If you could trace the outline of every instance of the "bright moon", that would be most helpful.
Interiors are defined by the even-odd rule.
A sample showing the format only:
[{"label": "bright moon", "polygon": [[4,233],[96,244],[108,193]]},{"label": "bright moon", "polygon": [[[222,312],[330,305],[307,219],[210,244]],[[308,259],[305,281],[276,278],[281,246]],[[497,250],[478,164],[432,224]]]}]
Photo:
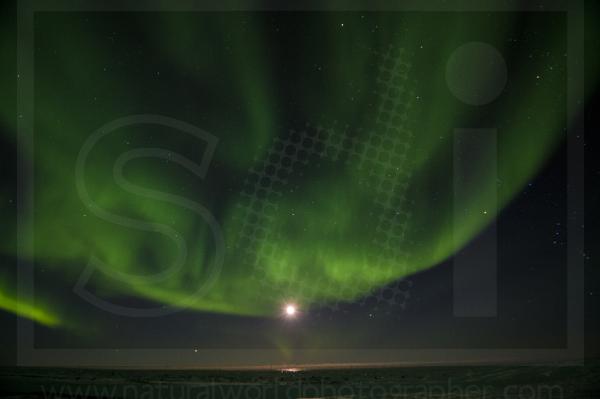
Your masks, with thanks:
[{"label": "bright moon", "polygon": [[286,306],[285,311],[286,315],[290,317],[295,315],[296,311],[296,307],[295,306],[290,304]]}]

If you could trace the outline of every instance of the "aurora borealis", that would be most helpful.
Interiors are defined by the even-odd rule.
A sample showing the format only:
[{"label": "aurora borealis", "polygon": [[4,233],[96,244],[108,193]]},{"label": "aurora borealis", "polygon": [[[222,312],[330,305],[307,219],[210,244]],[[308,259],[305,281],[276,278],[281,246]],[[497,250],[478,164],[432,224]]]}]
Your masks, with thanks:
[{"label": "aurora borealis", "polygon": [[[18,295],[12,275],[0,275],[0,308],[32,320],[58,334],[86,335],[89,328],[104,328],[106,320],[92,316],[107,309],[118,317],[166,316],[182,310],[191,318],[206,314],[238,320],[277,319],[284,304],[292,300],[302,312],[362,301],[378,290],[446,262],[478,236],[526,189],[564,143],[567,125],[565,17],[560,13],[487,13],[354,11],[258,12],[42,12],[35,16],[33,43],[35,66],[31,79],[34,83],[33,114],[14,117],[16,106],[4,97],[0,105],[3,139],[17,147],[28,176],[21,195],[32,200],[20,203],[21,234],[1,243],[3,255],[34,266],[35,295]],[[457,188],[453,179],[453,161],[463,142],[457,139],[456,129],[495,129],[496,139],[476,148],[468,172],[468,185]],[[500,53],[499,70],[491,68],[485,51],[460,55],[456,50],[468,43],[484,44]],[[33,121],[33,137],[16,139],[21,117]],[[490,86],[498,92],[485,101],[460,99],[460,91],[485,95]],[[275,347],[288,347],[290,339],[269,336]],[[0,197],[18,201],[8,187]],[[498,164],[489,169],[488,160],[494,156]],[[456,190],[460,190],[461,204],[455,204]]]}]

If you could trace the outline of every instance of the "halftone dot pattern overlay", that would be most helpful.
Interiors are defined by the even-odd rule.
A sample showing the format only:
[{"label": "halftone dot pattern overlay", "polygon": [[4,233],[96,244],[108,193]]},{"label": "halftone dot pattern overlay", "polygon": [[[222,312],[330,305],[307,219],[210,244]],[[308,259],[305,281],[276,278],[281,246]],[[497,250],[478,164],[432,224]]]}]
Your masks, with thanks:
[{"label": "halftone dot pattern overlay", "polygon": [[[294,186],[295,177],[302,176],[311,168],[319,168],[322,162],[330,162],[367,175],[369,179],[357,179],[358,189],[367,191],[372,198],[371,207],[365,210],[374,221],[374,228],[364,234],[365,240],[370,240],[378,255],[368,265],[383,271],[392,279],[398,272],[398,266],[409,261],[400,244],[407,239],[405,233],[410,214],[406,193],[410,172],[407,154],[410,150],[413,133],[408,123],[408,112],[413,105],[415,84],[410,78],[410,65],[405,49],[389,46],[386,52],[378,55],[378,71],[376,91],[378,101],[373,130],[366,131],[359,127],[351,127],[336,121],[327,126],[323,123],[316,124],[308,123],[300,130],[291,130],[286,138],[275,138],[263,158],[249,170],[239,206],[243,210],[237,248],[244,252],[244,260],[252,271],[252,278],[263,284],[275,284],[268,279],[264,265],[276,263],[278,259],[279,230],[267,227],[279,209],[278,202],[284,193],[303,196],[301,187]],[[403,310],[407,306],[412,282],[408,280],[395,281],[374,291],[357,277],[349,284],[321,287],[321,284],[336,284],[331,281],[315,281],[308,283],[278,283],[268,291],[277,292],[283,298],[289,294],[302,303],[324,305],[315,307],[317,315],[340,310],[345,306],[342,300],[316,297],[321,292],[339,292],[335,297],[350,298],[358,302],[367,313],[382,311],[389,314]],[[351,298],[356,290],[368,293],[361,298]]]}]

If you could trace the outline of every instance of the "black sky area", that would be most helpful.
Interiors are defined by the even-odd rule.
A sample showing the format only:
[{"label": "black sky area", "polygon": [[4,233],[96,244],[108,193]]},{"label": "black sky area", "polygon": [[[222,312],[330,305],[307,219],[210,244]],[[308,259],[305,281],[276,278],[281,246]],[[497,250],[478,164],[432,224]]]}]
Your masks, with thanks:
[{"label": "black sky area", "polygon": [[[76,340],[56,329],[36,326],[36,345],[41,348],[136,348],[265,349],[272,343],[264,337],[283,334],[302,348],[304,334],[311,334],[311,329],[335,331],[355,325],[368,326],[374,339],[367,345],[371,349],[430,348],[433,341],[440,348],[562,348],[566,341],[566,323],[565,255],[567,215],[567,147],[564,141],[541,170],[500,213],[494,226],[498,232],[498,257],[499,267],[498,318],[459,319],[452,317],[452,257],[431,269],[419,272],[407,278],[412,284],[408,307],[399,314],[387,314],[385,307],[371,316],[360,303],[349,303],[334,312],[325,308],[309,312],[292,330],[278,319],[241,317],[186,311],[170,316],[167,323],[157,323],[152,320],[118,321],[111,315],[96,315],[115,328],[98,336],[80,337]],[[585,269],[585,289],[582,295],[585,302],[585,358],[598,358],[600,354],[600,217],[600,148],[598,143],[600,91],[594,87],[585,87],[588,95],[585,105],[577,119],[571,125],[574,131],[585,128],[585,250],[583,254]],[[14,43],[0,58],[0,95],[7,98],[16,118],[16,1],[2,2],[0,11],[3,39]],[[0,184],[9,197],[17,197],[17,143],[10,128],[0,124]],[[17,316],[0,309],[0,366],[15,366],[17,362]],[[586,76],[599,73],[595,69],[600,49],[597,26],[600,15],[600,5],[586,1]],[[16,204],[3,201],[0,206],[8,218],[0,223],[0,230],[5,238],[16,234],[17,217]],[[14,255],[3,253],[0,257],[0,277],[16,282],[17,260]],[[351,338],[324,344],[329,348],[348,349],[356,348],[356,342]],[[489,226],[468,245],[475,246],[491,234]],[[475,279],[467,284],[478,286]]]}]

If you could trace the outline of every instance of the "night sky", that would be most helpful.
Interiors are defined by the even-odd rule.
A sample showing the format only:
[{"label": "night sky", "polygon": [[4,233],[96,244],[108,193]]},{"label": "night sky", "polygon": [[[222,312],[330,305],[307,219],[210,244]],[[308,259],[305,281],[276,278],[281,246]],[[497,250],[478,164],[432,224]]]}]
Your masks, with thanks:
[{"label": "night sky", "polygon": [[[32,322],[34,349],[77,349],[61,359],[38,353],[32,364],[202,366],[403,361],[383,354],[386,350],[439,349],[446,361],[474,360],[451,352],[458,349],[505,349],[504,355],[479,361],[523,359],[518,349],[560,349],[568,346],[568,269],[574,261],[591,268],[597,228],[584,220],[577,198],[584,198],[570,171],[583,171],[576,147],[592,159],[582,131],[584,106],[595,102],[597,72],[586,67],[585,89],[569,115],[567,66],[582,65],[582,58],[570,64],[565,12],[236,11],[134,12],[87,11],[35,13],[31,35],[17,35],[14,3],[2,16],[2,95],[0,99],[2,178],[0,193],[2,228],[0,283],[1,340],[15,346],[16,318]],[[591,269],[577,303],[587,302],[588,351],[596,351],[598,274]],[[586,217],[594,217],[600,168],[591,163],[586,171]],[[18,52],[31,47],[31,64],[17,66]],[[13,365],[20,349],[4,353],[1,362]],[[136,354],[127,349],[170,349],[163,352]],[[585,26],[596,34],[595,18]],[[294,315],[285,315],[287,305],[294,305]],[[585,228],[587,247],[579,240]],[[587,130],[597,122],[585,120]]]}]

